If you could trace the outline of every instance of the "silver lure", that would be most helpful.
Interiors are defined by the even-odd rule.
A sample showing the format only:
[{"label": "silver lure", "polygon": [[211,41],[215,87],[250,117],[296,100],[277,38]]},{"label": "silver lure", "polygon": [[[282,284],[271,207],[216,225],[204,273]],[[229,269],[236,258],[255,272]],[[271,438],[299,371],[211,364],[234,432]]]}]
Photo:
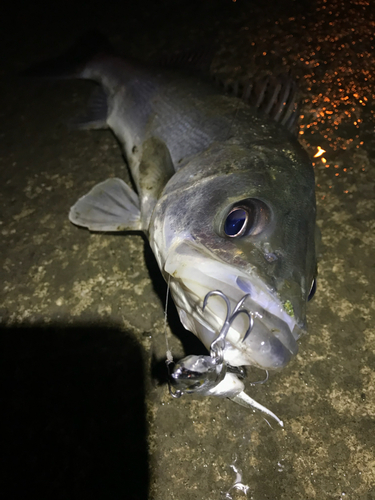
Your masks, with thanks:
[{"label": "silver lure", "polygon": [[[247,296],[246,294],[236,305],[232,313],[229,299],[220,290],[215,290],[208,293],[205,298],[202,309],[204,310],[210,297],[215,295],[220,297],[225,301],[227,308],[227,313],[225,321],[221,330],[218,336],[212,343],[210,347],[210,356],[200,356],[190,355],[177,362],[170,376],[169,390],[172,397],[178,398],[185,394],[198,394],[206,396],[216,395],[225,396],[244,406],[256,408],[275,419],[283,428],[283,422],[272,412],[252,399],[243,391],[244,387],[238,384],[238,378],[232,386],[229,386],[227,381],[223,384],[223,388],[220,387],[227,373],[227,366],[224,359],[225,340],[228,332],[233,322],[239,314],[243,313],[249,318],[249,325],[242,341],[244,342],[251,332],[254,325],[253,314],[242,308]],[[167,360],[168,371],[170,366],[173,362]],[[172,390],[171,383],[176,390]]]}]

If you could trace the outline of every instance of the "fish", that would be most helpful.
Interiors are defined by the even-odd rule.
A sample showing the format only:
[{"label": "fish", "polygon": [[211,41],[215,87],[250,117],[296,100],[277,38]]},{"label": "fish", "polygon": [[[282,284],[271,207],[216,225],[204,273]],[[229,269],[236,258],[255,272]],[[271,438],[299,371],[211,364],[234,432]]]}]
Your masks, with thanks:
[{"label": "fish", "polygon": [[[182,325],[199,338],[209,351],[227,318],[228,310],[240,302],[247,315],[238,314],[228,328],[223,342],[221,363],[226,367],[224,376],[203,394],[228,397],[245,406],[254,406],[275,416],[245,393],[241,367],[254,366],[269,371],[280,371],[298,352],[298,340],[306,330],[306,307],[316,288],[317,263],[315,245],[316,223],[315,181],[312,163],[295,134],[298,112],[295,86],[289,78],[267,77],[236,86],[232,94],[188,64],[184,69],[140,62],[117,55],[106,41],[86,43],[90,50],[73,48],[67,54],[35,66],[28,76],[51,74],[55,77],[87,79],[98,83],[85,116],[74,123],[78,129],[110,128],[122,146],[135,189],[120,178],[110,178],[98,184],[76,202],[68,214],[72,224],[94,231],[142,231],[147,237],[161,272],[168,285]],[[206,360],[210,366],[193,356],[177,367],[190,370],[189,378],[198,365],[202,367],[204,380],[214,360],[211,354]]]}]

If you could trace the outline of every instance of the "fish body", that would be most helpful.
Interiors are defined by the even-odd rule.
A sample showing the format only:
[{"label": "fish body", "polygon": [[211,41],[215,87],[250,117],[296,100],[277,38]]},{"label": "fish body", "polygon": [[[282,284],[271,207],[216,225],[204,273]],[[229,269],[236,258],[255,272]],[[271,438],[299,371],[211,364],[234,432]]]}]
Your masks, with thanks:
[{"label": "fish body", "polygon": [[[184,327],[198,336],[208,350],[225,321],[226,311],[219,297],[212,297],[204,311],[201,304],[209,291],[221,290],[233,306],[247,293],[244,307],[250,312],[253,323],[250,335],[243,341],[248,319],[241,314],[232,324],[225,339],[224,362],[230,366],[254,365],[269,370],[283,368],[297,351],[297,341],[306,324],[306,304],[316,276],[315,238],[315,189],[313,168],[306,153],[291,132],[267,115],[263,116],[244,100],[226,95],[211,82],[189,71],[184,72],[150,67],[109,54],[101,53],[78,67],[72,76],[96,81],[101,89],[92,101],[90,113],[78,126],[82,128],[110,128],[122,144],[137,192],[119,179],[110,179],[96,186],[72,207],[69,217],[73,223],[94,230],[142,230],[147,235],[161,271],[167,282]],[[243,384],[234,373],[228,373],[212,394],[233,396],[243,390]]]}]

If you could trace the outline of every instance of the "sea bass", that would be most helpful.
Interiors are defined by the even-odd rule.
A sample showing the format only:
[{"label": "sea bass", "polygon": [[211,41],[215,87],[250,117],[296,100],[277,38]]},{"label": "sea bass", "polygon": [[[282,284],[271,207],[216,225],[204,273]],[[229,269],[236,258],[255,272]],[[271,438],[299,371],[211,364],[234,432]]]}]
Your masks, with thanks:
[{"label": "sea bass", "polygon": [[[86,117],[76,124],[79,128],[111,128],[123,147],[136,191],[120,179],[112,178],[97,185],[71,208],[69,216],[72,223],[96,231],[143,231],[147,236],[163,276],[168,283],[183,326],[196,335],[209,350],[226,320],[228,311],[241,301],[241,307],[249,316],[238,314],[225,333],[221,361],[228,369],[205,394],[231,397],[241,404],[257,404],[244,393],[239,367],[253,365],[266,370],[276,370],[284,367],[298,350],[297,341],[306,326],[306,305],[315,289],[316,267],[315,242],[315,188],[313,168],[308,156],[291,131],[296,121],[296,110],[291,85],[275,80],[245,85],[243,98],[228,95],[211,81],[195,74],[192,70],[180,71],[146,65],[121,58],[106,49],[91,57],[81,58],[65,72],[66,76],[91,80],[99,84]],[[34,74],[69,64],[69,57],[35,67]],[[198,373],[203,361],[194,356],[188,368]],[[209,370],[203,362],[203,380]],[[203,308],[205,298],[211,291],[221,291],[210,295]]]}]

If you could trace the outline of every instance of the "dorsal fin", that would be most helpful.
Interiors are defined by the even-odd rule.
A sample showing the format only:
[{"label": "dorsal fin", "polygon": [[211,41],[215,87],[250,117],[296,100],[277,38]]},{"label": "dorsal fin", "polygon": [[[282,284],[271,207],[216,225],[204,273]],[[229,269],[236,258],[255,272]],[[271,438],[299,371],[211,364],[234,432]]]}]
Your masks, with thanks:
[{"label": "dorsal fin", "polygon": [[163,55],[158,62],[161,67],[169,69],[190,70],[199,72],[209,74],[211,65],[216,49],[213,45],[206,45],[203,47],[199,47],[191,49],[180,50]]},{"label": "dorsal fin", "polygon": [[245,82],[233,81],[221,83],[225,91],[230,94],[240,98],[258,110],[262,114],[274,120],[291,132],[296,135],[298,134],[297,122],[300,114],[300,103],[298,87],[293,77],[289,74],[282,74],[277,76],[269,75],[259,78],[250,79]]}]

